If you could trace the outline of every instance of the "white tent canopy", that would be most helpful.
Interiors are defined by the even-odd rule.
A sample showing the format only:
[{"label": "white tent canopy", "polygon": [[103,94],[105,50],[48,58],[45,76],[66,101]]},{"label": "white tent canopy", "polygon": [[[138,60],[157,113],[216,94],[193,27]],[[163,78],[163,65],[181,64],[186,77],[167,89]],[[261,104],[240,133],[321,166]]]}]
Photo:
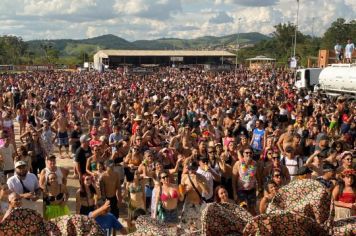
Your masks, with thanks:
[{"label": "white tent canopy", "polygon": [[259,55],[261,56],[257,56],[253,58],[251,58],[245,59],[248,61],[273,61],[277,60],[273,58],[269,58],[265,56]]}]

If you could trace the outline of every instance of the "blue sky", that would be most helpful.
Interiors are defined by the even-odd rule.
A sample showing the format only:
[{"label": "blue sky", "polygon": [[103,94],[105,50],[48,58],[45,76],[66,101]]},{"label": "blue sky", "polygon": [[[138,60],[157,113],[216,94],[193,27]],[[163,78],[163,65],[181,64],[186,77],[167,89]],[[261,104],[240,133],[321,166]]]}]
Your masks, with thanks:
[{"label": "blue sky", "polygon": [[[296,22],[297,0],[291,0],[148,0],[0,0],[0,35],[7,34],[22,36],[25,40],[38,39],[55,39],[66,38],[79,39],[98,36],[105,34],[113,34],[131,41],[141,39],[152,39],[164,37],[193,38],[207,35],[218,36],[241,32],[260,32],[266,34],[273,32],[273,26],[281,22]],[[356,18],[356,0],[300,0],[300,30],[304,33],[321,36],[334,20],[341,17],[349,21]]]}]

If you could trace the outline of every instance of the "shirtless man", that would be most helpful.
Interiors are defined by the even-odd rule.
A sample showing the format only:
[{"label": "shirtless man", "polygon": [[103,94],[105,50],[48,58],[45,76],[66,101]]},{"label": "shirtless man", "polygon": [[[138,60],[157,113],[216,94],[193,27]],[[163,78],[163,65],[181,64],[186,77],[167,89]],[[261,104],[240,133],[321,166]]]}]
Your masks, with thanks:
[{"label": "shirtless man", "polygon": [[231,110],[227,110],[229,111],[226,111],[226,116],[223,121],[223,127],[226,129],[232,129],[235,123],[234,118],[233,120],[233,115]]},{"label": "shirtless man", "polygon": [[110,201],[111,208],[111,212],[117,219],[119,216],[119,206],[117,206],[121,203],[122,199],[121,191],[120,178],[118,173],[114,171],[114,164],[115,164],[113,160],[109,160],[105,162],[106,170],[102,176],[101,180],[100,181],[100,186],[101,192],[103,197]]},{"label": "shirtless man", "polygon": [[92,108],[91,108],[87,110],[85,114],[85,119],[88,124],[89,128],[90,131],[92,129],[94,116],[93,113],[94,113]]},{"label": "shirtless man", "polygon": [[293,125],[289,125],[287,128],[287,131],[281,135],[277,143],[278,148],[283,155],[284,156],[286,156],[285,147],[288,146],[292,145],[293,141],[294,133],[294,127]]},{"label": "shirtless man", "polygon": [[68,127],[69,123],[64,111],[62,111],[53,123],[52,127],[56,129],[58,133],[58,139],[59,153],[61,158],[64,158],[62,154],[62,148],[64,145],[65,149],[67,158],[70,158],[69,151],[69,146]]},{"label": "shirtless man", "polygon": [[11,89],[8,89],[6,93],[5,94],[5,101],[8,103],[4,105],[8,105],[9,108],[13,109],[14,107],[14,97],[12,91],[11,93]]},{"label": "shirtless man", "polygon": [[54,173],[56,174],[58,183],[63,185],[66,186],[67,182],[67,177],[69,173],[69,170],[65,169],[67,168],[60,167],[56,165],[56,157],[55,155],[51,155],[46,157],[46,167],[40,172],[39,181],[39,186],[43,189],[45,189],[46,181],[47,178],[50,173]]}]

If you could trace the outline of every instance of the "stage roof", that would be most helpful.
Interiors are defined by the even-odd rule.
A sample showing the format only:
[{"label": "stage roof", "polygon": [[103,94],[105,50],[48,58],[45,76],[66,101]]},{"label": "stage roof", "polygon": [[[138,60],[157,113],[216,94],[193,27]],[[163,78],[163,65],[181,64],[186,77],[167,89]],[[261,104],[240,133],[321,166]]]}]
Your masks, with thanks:
[{"label": "stage roof", "polygon": [[160,56],[179,57],[190,56],[194,57],[195,56],[199,57],[212,56],[216,56],[223,57],[221,56],[230,57],[235,57],[235,54],[225,51],[207,51],[203,50],[199,51],[189,50],[100,50],[94,55],[102,58],[106,58],[112,56]]}]

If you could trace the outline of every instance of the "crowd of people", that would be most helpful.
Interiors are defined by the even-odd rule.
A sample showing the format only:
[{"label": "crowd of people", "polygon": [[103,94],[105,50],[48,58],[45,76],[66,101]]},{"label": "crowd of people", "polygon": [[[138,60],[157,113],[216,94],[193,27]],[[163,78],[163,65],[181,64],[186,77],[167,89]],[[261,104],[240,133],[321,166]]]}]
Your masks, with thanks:
[{"label": "crowd of people", "polygon": [[[92,217],[106,231],[134,232],[137,218],[150,217],[168,227],[180,227],[188,235],[201,233],[201,211],[209,202],[237,204],[244,208],[253,216],[264,214],[279,189],[298,179],[314,179],[327,189],[335,203],[336,219],[348,218],[356,215],[356,173],[355,169],[356,125],[356,102],[345,96],[333,97],[317,92],[299,91],[294,88],[294,74],[284,69],[256,70],[241,69],[231,72],[209,72],[197,67],[186,71],[162,66],[155,73],[143,75],[127,75],[114,71],[102,72],[33,72],[0,75],[0,126],[1,130],[0,145],[1,177],[0,200],[0,220],[4,221],[14,209],[20,206],[38,211],[48,220],[70,214],[67,202],[70,196],[67,187],[67,178],[76,178],[80,186],[75,195],[76,202],[75,213]],[[69,169],[58,166],[55,161],[59,159],[72,159],[73,167]],[[19,127],[20,136],[15,138],[14,125],[16,121]],[[117,219],[124,216],[128,227],[124,227]],[[40,197],[43,201],[43,210],[35,203]]]}]

